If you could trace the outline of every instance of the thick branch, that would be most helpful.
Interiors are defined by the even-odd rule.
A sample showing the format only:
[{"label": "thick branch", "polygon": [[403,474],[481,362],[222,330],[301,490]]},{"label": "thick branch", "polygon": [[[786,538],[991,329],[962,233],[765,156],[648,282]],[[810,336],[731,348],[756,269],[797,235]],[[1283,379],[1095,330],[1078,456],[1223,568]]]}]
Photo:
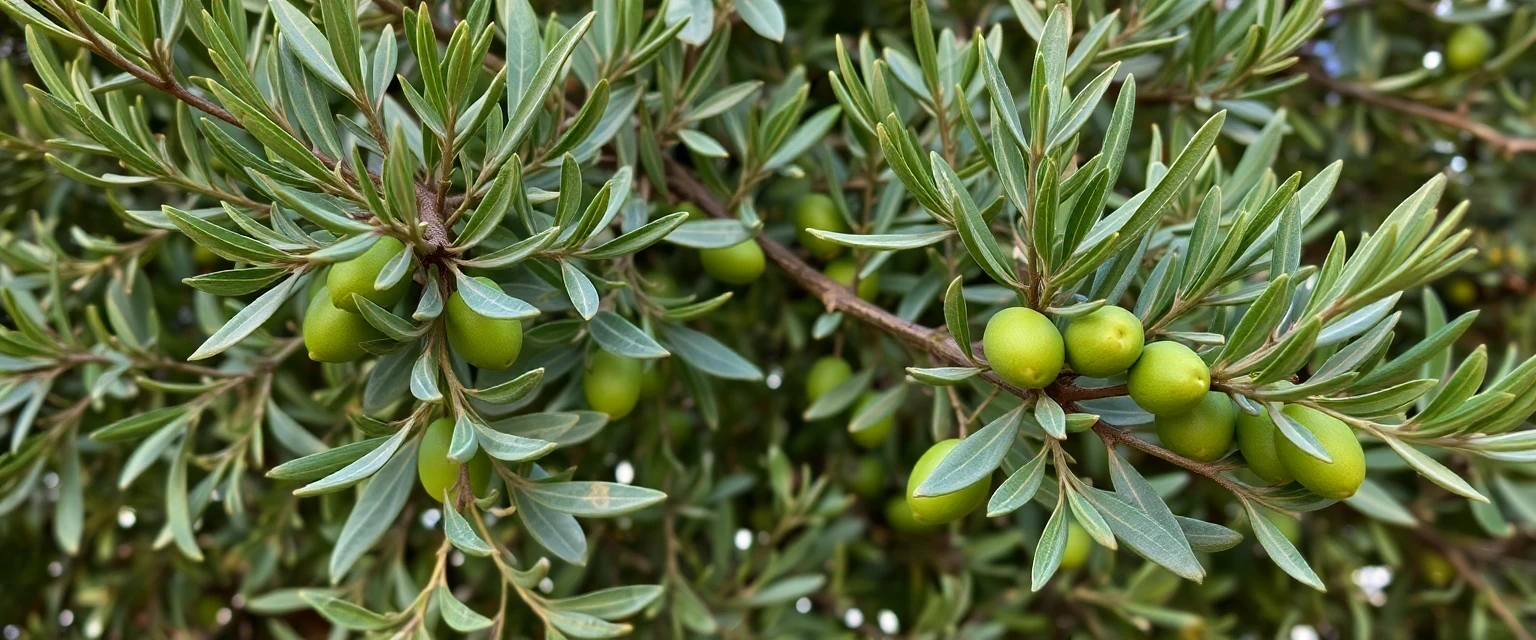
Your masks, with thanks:
[{"label": "thick branch", "polygon": [[1327,73],[1312,65],[1306,65],[1302,68],[1312,81],[1336,93],[1365,102],[1428,120],[1449,127],[1465,131],[1508,155],[1536,152],[1536,138],[1527,138],[1509,135],[1495,128],[1460,114],[1438,108],[1419,102],[1379,93],[1364,85],[1331,77]]}]

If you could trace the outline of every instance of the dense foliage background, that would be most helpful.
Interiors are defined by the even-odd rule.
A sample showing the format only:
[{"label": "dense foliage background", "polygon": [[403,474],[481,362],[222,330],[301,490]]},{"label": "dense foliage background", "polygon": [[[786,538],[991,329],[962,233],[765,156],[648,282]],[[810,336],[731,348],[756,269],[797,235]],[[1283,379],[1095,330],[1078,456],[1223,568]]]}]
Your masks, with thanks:
[{"label": "dense foliage background", "polygon": [[[1536,177],[1536,7],[1514,0],[933,2],[445,0],[408,8],[390,0],[0,0],[0,549],[0,629],[4,638],[395,637],[825,636],[1014,637],[1530,637],[1536,618],[1536,434],[1525,421],[1536,406],[1536,297],[1529,295]],[[1106,301],[1135,311],[1153,339],[1194,345],[1243,412],[1296,401],[1338,412],[1364,443],[1367,481],[1346,501],[1259,482],[1238,454],[1202,463],[1167,450],[1122,383],[1067,374],[1043,390],[1023,389],[992,372],[977,343],[992,313],[1022,303],[1068,325]],[[390,237],[410,248],[367,276],[406,295],[355,304],[366,357],[325,365],[306,358],[307,319],[339,283],[327,274]],[[986,511],[940,527],[915,524],[902,499],[913,464],[936,440],[970,436],[936,472],[952,488],[990,477]],[[491,488],[445,500],[420,488],[416,466],[432,418],[451,419],[450,456],[496,458]],[[447,318],[457,304],[485,319],[522,321],[521,352],[505,372],[470,363]],[[699,254],[756,240],[767,270],[730,285]],[[815,361],[844,358],[854,373],[812,402],[805,393]],[[796,219],[809,194],[830,194],[818,236]],[[856,287],[822,276],[837,251]],[[495,348],[494,331],[471,330],[472,351]]]}]

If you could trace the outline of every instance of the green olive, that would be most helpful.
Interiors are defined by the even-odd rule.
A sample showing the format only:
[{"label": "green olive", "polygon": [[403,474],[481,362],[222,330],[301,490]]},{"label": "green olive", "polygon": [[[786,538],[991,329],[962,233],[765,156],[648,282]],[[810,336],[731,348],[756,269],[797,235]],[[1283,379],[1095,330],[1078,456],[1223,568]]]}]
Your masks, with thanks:
[{"label": "green olive", "polygon": [[1298,405],[1287,405],[1282,411],[1315,437],[1332,460],[1330,464],[1314,458],[1295,445],[1277,429],[1273,436],[1280,460],[1297,481],[1314,493],[1322,497],[1342,500],[1353,496],[1366,476],[1366,465],[1362,448],[1351,429],[1341,420],[1312,408]]},{"label": "green olive", "polygon": [[848,228],[831,197],[824,194],[814,193],[801,198],[794,208],[794,219],[799,243],[813,256],[823,259],[829,259],[835,257],[843,251],[842,246],[814,236],[807,230],[812,229],[836,232],[846,232]]},{"label": "green olive", "polygon": [[670,378],[666,360],[651,360],[644,363],[642,369],[642,382],[640,398],[645,399],[652,399],[662,394],[666,389]]},{"label": "green olive", "polygon": [[197,266],[205,269],[209,269],[220,264],[221,257],[209,249],[200,244],[193,243],[192,255],[194,262]]},{"label": "green olive", "polygon": [[1443,589],[1450,585],[1457,575],[1454,567],[1446,557],[1437,551],[1428,551],[1421,554],[1418,567],[1421,575],[1431,586]]},{"label": "green olive", "polygon": [[853,373],[850,365],[846,360],[833,356],[826,356],[814,361],[807,375],[805,390],[808,402],[814,402],[824,394],[852,377]]},{"label": "green olive", "polygon": [[1105,378],[1124,372],[1134,364],[1141,354],[1144,344],[1142,322],[1131,312],[1119,306],[1104,306],[1088,315],[1072,320],[1064,332],[1064,339],[1067,361],[1075,372],[1090,377]]},{"label": "green olive", "polygon": [[642,275],[642,285],[647,293],[660,297],[678,297],[680,289],[675,279],[669,272],[660,269],[648,271]]},{"label": "green olive", "polygon": [[336,308],[322,289],[312,300],[306,312],[302,327],[303,340],[309,356],[313,361],[338,363],[356,360],[367,354],[359,343],[384,337],[380,332],[369,324],[361,315],[349,313]]},{"label": "green olive", "polygon": [[1061,334],[1050,320],[1035,310],[1022,307],[1011,307],[995,314],[988,322],[983,335],[984,353],[992,369],[1007,382],[1028,389],[1040,389],[1050,384],[1061,371],[1064,361],[1064,344]]},{"label": "green olive", "polygon": [[1069,522],[1067,541],[1060,563],[1060,570],[1072,570],[1082,567],[1086,562],[1092,549],[1093,543],[1091,535],[1080,525],[1074,519]]},{"label": "green olive", "polygon": [[960,519],[986,501],[990,487],[990,478],[983,478],[957,491],[939,496],[919,497],[914,495],[916,489],[933,471],[950,451],[960,444],[960,439],[949,439],[934,444],[919,459],[912,471],[907,483],[906,498],[916,520],[926,524],[942,524]]},{"label": "green olive", "polygon": [[1209,368],[1194,351],[1179,343],[1163,341],[1152,343],[1144,348],[1141,356],[1131,368],[1127,378],[1128,394],[1141,408],[1155,415],[1179,414],[1191,410],[1204,399],[1210,385]]},{"label": "green olive", "polygon": [[[450,296],[446,306],[446,327],[449,344],[457,354],[470,364],[483,369],[504,370],[511,366],[521,351],[523,336],[521,322],[515,319],[488,318],[471,309],[460,292],[456,291]],[[477,276],[476,280],[500,291],[501,287],[489,278]]]},{"label": "green olive", "polygon": [[1153,416],[1157,434],[1164,447],[1187,458],[1201,462],[1209,462],[1222,458],[1231,447],[1234,437],[1236,410],[1231,401],[1225,394],[1218,392],[1208,392],[1200,403],[1192,410],[1179,414]]},{"label": "green olive", "polygon": [[[895,418],[894,413],[859,431],[850,431],[850,435],[855,442],[866,449],[873,449],[884,443],[890,436],[893,430]],[[857,415],[862,408],[878,395],[871,391],[862,395],[855,405],[853,415]]]},{"label": "green olive", "polygon": [[739,285],[749,284],[757,280],[764,272],[765,262],[763,251],[755,240],[750,239],[729,247],[700,250],[700,257],[705,271],[715,279],[728,284]]},{"label": "green olive", "polygon": [[1266,482],[1272,485],[1279,485],[1289,483],[1294,479],[1280,459],[1276,447],[1276,426],[1268,414],[1268,408],[1261,408],[1259,414],[1253,416],[1239,411],[1236,420],[1236,439],[1239,450],[1242,454],[1249,470]]},{"label": "green olive", "polygon": [[1458,307],[1468,307],[1476,303],[1479,296],[1479,288],[1473,280],[1465,277],[1458,277],[1447,282],[1444,287],[1444,295],[1447,301]]},{"label": "green olive", "polygon": [[1448,40],[1446,47],[1446,55],[1449,68],[1455,71],[1467,71],[1480,67],[1492,51],[1495,44],[1491,35],[1480,26],[1473,24],[1464,24],[1454,30]]},{"label": "green olive", "polygon": [[400,300],[408,290],[410,283],[409,278],[401,278],[399,282],[385,290],[375,289],[375,282],[379,274],[388,262],[406,248],[398,239],[386,236],[376,241],[370,248],[356,258],[333,265],[330,269],[326,280],[332,304],[341,310],[357,313],[357,306],[351,295],[357,294],[382,307],[388,308]]},{"label": "green olive", "polygon": [[[823,273],[830,279],[846,287],[851,287],[858,269],[854,261],[847,259],[840,259],[829,263]],[[858,297],[866,301],[873,301],[879,290],[879,278],[878,273],[873,273],[860,279],[856,293]]]},{"label": "green olive", "polygon": [[[436,500],[442,500],[447,489],[455,487],[459,479],[461,464],[448,458],[455,422],[448,418],[439,418],[430,424],[423,433],[417,456],[418,477],[424,490]],[[481,450],[468,462],[470,487],[476,495],[483,495],[489,487],[491,464],[485,452]]]},{"label": "green olive", "polygon": [[897,532],[914,534],[931,532],[937,529],[936,525],[922,522],[917,519],[907,500],[900,496],[894,496],[887,501],[884,511],[887,524]]},{"label": "green olive", "polygon": [[687,220],[692,221],[709,219],[709,215],[695,203],[688,201],[683,201],[678,203],[671,213],[680,212],[688,212]]},{"label": "green olive", "polygon": [[594,353],[583,380],[583,387],[588,404],[595,410],[608,414],[611,420],[618,420],[628,415],[637,404],[642,384],[642,361],[616,355],[600,349]]},{"label": "green olive", "polygon": [[880,494],[886,485],[887,477],[885,466],[878,457],[871,455],[866,455],[858,458],[854,463],[845,480],[848,488],[856,494],[868,498],[876,497]]}]

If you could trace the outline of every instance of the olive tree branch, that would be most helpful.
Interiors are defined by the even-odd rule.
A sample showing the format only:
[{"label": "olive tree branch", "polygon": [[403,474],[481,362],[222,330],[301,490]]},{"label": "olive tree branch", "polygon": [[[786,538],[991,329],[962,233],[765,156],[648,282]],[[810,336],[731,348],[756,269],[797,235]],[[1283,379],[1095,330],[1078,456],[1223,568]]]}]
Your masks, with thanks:
[{"label": "olive tree branch", "polygon": [[1301,68],[1311,81],[1329,90],[1344,96],[1434,122],[1449,127],[1461,130],[1487,143],[1508,156],[1524,153],[1536,153],[1536,139],[1509,135],[1493,127],[1458,113],[1438,108],[1419,102],[1377,92],[1365,85],[1332,77],[1315,65],[1302,65]]},{"label": "olive tree branch", "polygon": [[[101,37],[80,18],[71,4],[60,2],[62,11],[70,18],[72,30],[85,37],[92,52],[150,86],[231,125],[244,129],[244,125],[231,112],[214,102],[193,92],[176,78],[173,73],[152,71],[139,66],[102,41]],[[419,216],[424,229],[423,238],[427,244],[425,256],[429,258],[441,254],[450,246],[450,235],[442,212],[446,207],[436,190],[419,183],[415,187]],[[355,184],[358,179],[372,179],[375,184],[382,184],[382,178],[369,170],[365,178],[358,176],[350,166],[312,147],[309,151],[324,165],[333,170],[339,170],[345,180]]]},{"label": "olive tree branch", "polygon": [[[962,366],[974,366],[974,362],[959,349],[953,338],[944,333],[902,319],[873,304],[861,299],[850,289],[828,278],[799,258],[793,251],[762,233],[755,238],[768,258],[802,288],[817,298],[831,311],[841,311],[915,348],[923,350],[938,360]],[[1267,502],[1252,489],[1222,475],[1232,467],[1218,463],[1200,463],[1140,439],[1128,431],[1100,421],[1091,428],[1105,443],[1124,444],[1208,478],[1229,491],[1262,502]],[[713,216],[727,217],[727,211],[716,196],[676,161],[668,159],[668,177],[672,187]],[[1122,385],[1099,388],[1085,388],[1057,382],[1045,391],[1071,411],[1080,412],[1077,401],[1125,395],[1127,389]],[[985,371],[981,376],[1001,389],[1022,398],[1028,398],[1034,391],[1020,388],[1003,380],[993,372]]]}]

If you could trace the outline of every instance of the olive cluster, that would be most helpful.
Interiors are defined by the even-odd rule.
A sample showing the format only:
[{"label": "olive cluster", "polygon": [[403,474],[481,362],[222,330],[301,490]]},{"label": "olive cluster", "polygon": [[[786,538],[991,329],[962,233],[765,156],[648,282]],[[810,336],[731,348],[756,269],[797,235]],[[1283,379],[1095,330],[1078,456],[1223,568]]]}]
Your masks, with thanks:
[{"label": "olive cluster", "polygon": [[[402,277],[398,283],[382,289],[375,286],[379,274],[388,263],[408,248],[396,238],[383,237],[356,258],[333,265],[328,272],[324,287],[312,299],[303,324],[303,336],[310,358],[315,361],[336,363],[357,360],[366,354],[363,343],[385,337],[361,315],[354,295],[384,308],[392,307],[406,295],[411,281]],[[510,368],[522,349],[523,331],[519,320],[486,317],[472,310],[459,292],[454,292],[448,299],[444,313],[447,339],[454,351],[468,363],[481,369],[502,370]],[[489,278],[481,277],[476,280],[499,291],[501,287]]]},{"label": "olive cluster", "polygon": [[[1363,451],[1350,428],[1336,417],[1303,405],[1288,405],[1282,410],[1289,420],[1312,434],[1332,462],[1325,462],[1307,453],[1282,434],[1269,414],[1245,415],[1225,393],[1211,391],[1210,368],[1195,351],[1182,344],[1166,340],[1145,344],[1142,323],[1132,312],[1116,306],[1106,306],[1071,321],[1063,334],[1049,318],[1035,310],[1016,306],[996,313],[988,322],[981,342],[990,368],[1006,382],[1025,389],[1040,390],[1054,382],[1067,364],[1075,374],[1096,378],[1125,375],[1127,393],[1136,404],[1152,415],[1159,438],[1166,449],[1197,462],[1210,462],[1226,456],[1235,442],[1252,472],[1268,484],[1296,481],[1319,496],[1341,500],[1354,494],[1366,475]],[[919,459],[908,481],[906,502],[916,522],[935,525],[964,517],[986,500],[990,483],[986,478],[955,492],[938,496],[915,496],[916,489],[959,441],[952,439],[936,443]]]},{"label": "olive cluster", "polygon": [[[309,357],[316,362],[339,363],[355,361],[367,354],[363,344],[386,337],[370,324],[357,305],[359,297],[386,309],[397,305],[407,294],[412,280],[403,277],[395,284],[382,288],[376,285],[385,266],[409,248],[398,239],[385,236],[357,257],[331,266],[323,285],[313,293],[302,326],[302,335]],[[472,309],[459,291],[450,294],[443,311],[442,326],[449,348],[465,362],[480,369],[500,371],[512,367],[523,347],[523,328],[520,320],[488,317]],[[598,350],[590,358],[582,383],[588,405],[615,420],[628,416],[640,398],[644,378],[641,361]],[[454,429],[454,420],[444,417],[431,422],[424,431],[418,455],[418,473],[423,489],[439,500],[458,483],[461,464],[447,457]],[[483,494],[490,480],[490,462],[483,450],[468,462],[470,487],[477,494]],[[476,281],[501,292],[501,286],[488,277],[475,277]]]}]

